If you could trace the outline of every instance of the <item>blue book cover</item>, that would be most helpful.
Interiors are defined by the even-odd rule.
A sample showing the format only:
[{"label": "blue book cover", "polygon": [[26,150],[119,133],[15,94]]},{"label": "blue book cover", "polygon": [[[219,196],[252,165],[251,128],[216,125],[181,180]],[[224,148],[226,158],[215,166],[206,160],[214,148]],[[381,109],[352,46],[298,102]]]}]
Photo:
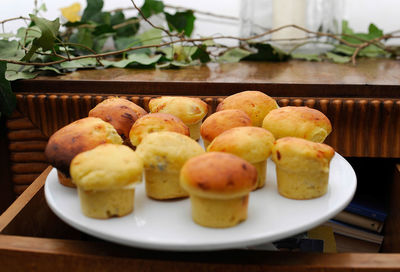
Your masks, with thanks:
[{"label": "blue book cover", "polygon": [[378,221],[384,222],[387,216],[387,212],[385,208],[383,207],[382,203],[377,202],[376,199],[359,196],[360,197],[355,197],[351,202],[345,209],[345,211],[363,216],[374,219]]}]

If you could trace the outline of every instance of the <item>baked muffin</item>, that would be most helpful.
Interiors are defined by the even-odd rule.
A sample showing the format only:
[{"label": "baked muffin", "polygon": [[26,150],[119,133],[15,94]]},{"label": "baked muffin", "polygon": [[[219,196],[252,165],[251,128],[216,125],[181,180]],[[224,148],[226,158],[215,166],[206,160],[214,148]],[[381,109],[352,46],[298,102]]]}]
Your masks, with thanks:
[{"label": "baked muffin", "polygon": [[220,152],[209,152],[202,155],[192,158],[186,162],[181,171],[180,180],[181,185],[190,195],[192,210],[192,217],[195,222],[203,226],[209,227],[220,228],[232,227],[247,219],[247,212],[248,208],[249,194],[256,186],[257,174],[256,168],[246,161],[234,155]]},{"label": "baked muffin", "polygon": [[228,109],[236,109],[243,110],[251,118],[253,126],[261,127],[264,117],[272,110],[278,108],[278,106],[275,100],[269,96],[259,91],[244,91],[227,97],[218,105],[216,110],[220,111]]},{"label": "baked muffin", "polygon": [[87,117],[71,123],[55,132],[50,138],[45,149],[45,154],[49,163],[58,170],[59,182],[66,186],[75,187],[70,178],[70,164],[73,158],[80,153],[92,149],[101,144],[107,143],[122,144],[123,140],[112,125],[98,118],[91,117]]},{"label": "baked muffin", "polygon": [[134,195],[135,191],[134,184],[142,181],[143,164],[139,156],[130,148],[124,145],[108,144],[102,144],[91,150],[79,154],[72,160],[70,170],[71,176],[78,189],[82,212],[89,217],[105,219],[111,217],[117,216],[118,217],[126,215],[132,212],[134,207]]},{"label": "baked muffin", "polygon": [[306,139],[315,142],[322,143],[332,130],[331,124],[328,118],[320,111],[307,107],[286,106],[273,110],[267,115],[263,121],[263,127],[273,133],[276,139],[287,137],[297,137]]},{"label": "baked muffin", "polygon": [[171,131],[183,134],[183,135],[190,136],[189,129],[179,118],[173,115],[165,113],[151,113],[138,119],[132,127],[129,134],[129,137],[132,145],[135,146],[139,145],[144,137],[150,133],[161,131]]},{"label": "baked muffin", "polygon": [[137,119],[147,114],[147,112],[142,108],[129,100],[116,97],[114,97],[105,100],[95,106],[89,113],[89,117],[97,117],[103,120],[112,124],[126,144],[130,143],[129,138],[129,133],[132,126]]},{"label": "baked muffin", "polygon": [[147,197],[160,200],[187,197],[187,192],[183,190],[179,184],[179,175],[181,168],[186,161],[192,157],[199,155],[205,152],[203,148],[194,140],[189,137],[179,133],[167,131],[149,133],[137,147],[136,151],[143,160],[145,171],[145,180]]},{"label": "baked muffin", "polygon": [[174,97],[170,96],[164,96],[149,100],[149,108],[152,113],[160,112],[172,114],[180,119],[189,127],[190,133],[190,137],[197,141],[200,137],[200,128],[203,119],[206,115],[208,111],[207,104],[200,99],[199,98],[183,97],[178,96]]},{"label": "baked muffin", "polygon": [[231,128],[238,127],[247,126],[251,126],[252,124],[250,117],[242,110],[237,110],[234,109],[230,110],[225,110],[213,113],[205,119],[200,129],[201,136],[203,140],[206,149],[210,143],[216,137],[223,132]]},{"label": "baked muffin", "polygon": [[331,160],[335,153],[334,149],[325,144],[317,143],[303,139],[294,137],[285,137],[276,141],[272,151],[272,159],[276,165],[276,173],[277,177],[278,191],[282,196],[293,199],[309,199],[319,197],[323,195],[327,192],[329,175],[329,165]]},{"label": "baked muffin", "polygon": [[262,188],[265,184],[267,165],[267,160],[271,154],[275,139],[273,135],[268,131],[262,128],[256,127],[237,127],[228,130],[222,133],[213,140],[206,150],[210,152],[214,151],[225,152],[233,154],[244,159],[253,165],[257,170],[258,175],[256,188]]}]

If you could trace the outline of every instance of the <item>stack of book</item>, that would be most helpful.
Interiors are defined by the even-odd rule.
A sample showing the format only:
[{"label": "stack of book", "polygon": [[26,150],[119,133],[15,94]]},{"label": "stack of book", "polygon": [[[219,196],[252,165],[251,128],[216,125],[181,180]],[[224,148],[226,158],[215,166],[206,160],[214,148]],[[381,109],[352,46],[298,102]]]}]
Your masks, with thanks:
[{"label": "stack of book", "polygon": [[327,222],[323,224],[332,228],[335,236],[337,252],[379,252],[384,236],[382,235],[382,231],[387,214],[385,210],[377,202],[361,197],[355,197],[345,210],[340,213],[335,217]]}]

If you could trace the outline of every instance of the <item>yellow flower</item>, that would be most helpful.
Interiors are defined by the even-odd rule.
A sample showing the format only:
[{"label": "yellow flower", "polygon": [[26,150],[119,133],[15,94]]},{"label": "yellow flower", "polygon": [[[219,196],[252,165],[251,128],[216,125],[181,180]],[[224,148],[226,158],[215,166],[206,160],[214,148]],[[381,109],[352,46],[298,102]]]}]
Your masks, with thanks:
[{"label": "yellow flower", "polygon": [[67,7],[61,8],[61,12],[63,17],[65,18],[70,22],[75,22],[80,20],[81,18],[81,16],[79,14],[81,7],[80,3],[77,2]]}]

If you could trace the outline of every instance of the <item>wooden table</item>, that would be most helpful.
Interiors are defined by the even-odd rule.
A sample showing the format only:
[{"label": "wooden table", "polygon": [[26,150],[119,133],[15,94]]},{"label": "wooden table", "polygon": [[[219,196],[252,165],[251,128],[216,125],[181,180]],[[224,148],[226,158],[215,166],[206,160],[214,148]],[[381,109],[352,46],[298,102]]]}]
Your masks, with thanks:
[{"label": "wooden table", "polygon": [[45,202],[43,188],[45,179],[52,167],[48,167],[36,180],[12,205],[0,218],[0,264],[12,271],[159,271],[306,271],[398,271],[400,267],[400,254],[374,254],[352,253],[330,254],[237,250],[206,252],[167,252],[130,248],[97,240],[81,233],[69,227],[60,221],[49,209]]},{"label": "wooden table", "polygon": [[[114,95],[125,97],[146,108],[150,98],[162,95],[183,95],[200,97],[209,105],[210,114],[225,96],[244,90],[260,90],[275,98],[281,106],[292,105],[304,105],[316,108],[325,113],[331,121],[334,129],[326,141],[347,159],[373,160],[369,172],[375,167],[383,167],[382,174],[376,181],[379,187],[384,186],[388,195],[392,193],[389,218],[385,230],[384,252],[400,252],[400,199],[399,170],[395,166],[400,157],[400,61],[383,60],[360,60],[356,66],[294,61],[278,63],[245,62],[230,64],[212,64],[175,70],[129,69],[86,70],[55,77],[43,77],[15,82],[11,85],[17,96],[18,106],[13,116],[1,124],[0,163],[7,166],[2,168],[0,187],[2,194],[0,206],[11,205],[12,194],[20,194],[27,189],[0,219],[2,233],[0,237],[1,261],[22,267],[46,266],[56,260],[60,267],[74,268],[131,267],[147,269],[157,268],[215,270],[245,270],[260,270],[271,269],[275,271],[313,268],[317,270],[347,268],[365,269],[372,267],[400,269],[399,254],[305,254],[233,251],[214,253],[171,253],[146,251],[118,246],[103,242],[88,240],[87,236],[70,228],[56,218],[49,210],[44,200],[42,187],[48,165],[43,153],[48,138],[53,132],[74,120],[87,116],[88,111],[105,98]],[[24,262],[15,261],[15,257],[23,257]]]}]

